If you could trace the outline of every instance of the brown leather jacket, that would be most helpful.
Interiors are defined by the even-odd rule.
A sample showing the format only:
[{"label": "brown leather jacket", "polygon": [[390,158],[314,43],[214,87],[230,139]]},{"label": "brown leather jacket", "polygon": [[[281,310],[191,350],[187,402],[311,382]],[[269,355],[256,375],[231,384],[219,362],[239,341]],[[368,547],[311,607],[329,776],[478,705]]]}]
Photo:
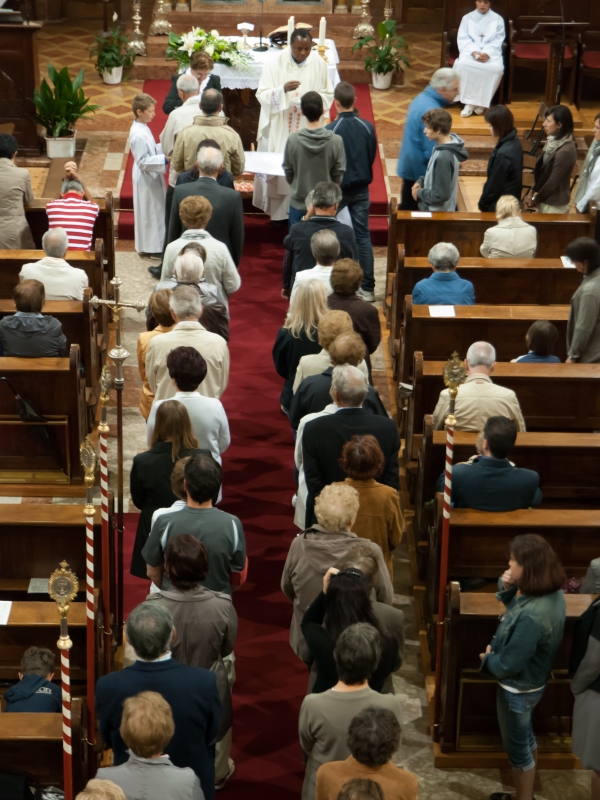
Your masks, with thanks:
[{"label": "brown leather jacket", "polygon": [[568,142],[552,153],[544,165],[543,152],[538,159],[535,166],[535,183],[533,189],[537,204],[542,203],[552,206],[563,206],[568,204],[570,200],[570,190],[571,174],[577,159],[577,148],[575,142]]}]

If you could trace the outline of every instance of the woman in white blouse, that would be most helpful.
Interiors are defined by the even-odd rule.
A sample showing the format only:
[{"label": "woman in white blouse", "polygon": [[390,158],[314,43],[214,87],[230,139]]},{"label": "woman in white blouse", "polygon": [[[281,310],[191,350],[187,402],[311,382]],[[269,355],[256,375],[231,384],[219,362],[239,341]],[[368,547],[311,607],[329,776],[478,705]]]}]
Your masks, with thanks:
[{"label": "woman in white blouse", "polygon": [[506,33],[504,19],[490,9],[491,0],[475,0],[475,10],[467,14],[462,18],[458,32],[457,43],[460,54],[453,67],[461,76],[460,82],[459,99],[465,104],[460,117],[468,117],[474,113],[482,114],[490,107],[492,99],[502,79],[504,64],[502,56],[502,48]]},{"label": "woman in white blouse", "polygon": [[581,213],[586,213],[589,202],[600,203],[600,113],[595,116],[594,129],[594,140],[591,145],[587,154],[580,176],[579,183],[575,197],[575,202],[577,210]]}]

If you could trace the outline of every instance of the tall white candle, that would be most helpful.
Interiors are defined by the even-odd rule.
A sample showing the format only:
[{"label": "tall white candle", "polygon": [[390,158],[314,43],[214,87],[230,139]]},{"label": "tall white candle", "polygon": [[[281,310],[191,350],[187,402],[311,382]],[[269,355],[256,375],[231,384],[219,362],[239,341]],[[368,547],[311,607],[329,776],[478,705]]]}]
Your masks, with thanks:
[{"label": "tall white candle", "polygon": [[291,16],[288,20],[288,44],[291,44],[291,36],[294,30],[295,26],[295,20],[293,16]]},{"label": "tall white candle", "polygon": [[325,46],[326,30],[326,18],[322,16],[320,20],[319,33],[319,43],[318,41],[319,46]]}]

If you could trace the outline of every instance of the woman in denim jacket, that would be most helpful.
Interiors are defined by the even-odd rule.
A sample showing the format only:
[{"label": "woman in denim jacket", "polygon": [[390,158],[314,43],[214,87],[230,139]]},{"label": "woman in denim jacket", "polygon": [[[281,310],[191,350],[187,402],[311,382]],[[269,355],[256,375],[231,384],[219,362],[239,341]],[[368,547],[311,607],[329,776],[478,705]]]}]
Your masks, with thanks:
[{"label": "woman in denim jacket", "polygon": [[[562,637],[567,606],[561,588],[565,580],[565,573],[554,551],[543,537],[533,534],[525,534],[516,537],[510,546],[509,568],[499,580],[497,597],[505,604],[506,608],[492,642],[480,656],[482,673],[498,678],[497,711],[502,741],[512,767],[516,792],[515,800],[532,800],[537,754],[537,746],[531,723],[531,713],[541,698],[551,671],[553,659]],[[511,800],[511,794],[494,793],[489,800]]]}]

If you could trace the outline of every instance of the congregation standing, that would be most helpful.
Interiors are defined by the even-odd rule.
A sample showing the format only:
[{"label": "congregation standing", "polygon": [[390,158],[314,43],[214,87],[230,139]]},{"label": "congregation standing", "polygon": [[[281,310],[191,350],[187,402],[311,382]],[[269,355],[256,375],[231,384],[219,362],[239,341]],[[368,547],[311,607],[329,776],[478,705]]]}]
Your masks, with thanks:
[{"label": "congregation standing", "polygon": [[[401,543],[404,521],[400,501],[400,434],[374,386],[371,360],[381,341],[369,220],[369,191],[378,146],[373,125],[361,118],[353,87],[344,81],[333,88],[308,31],[295,30],[285,51],[262,72],[258,150],[283,153],[283,177],[256,178],[253,200],[275,224],[289,224],[282,251],[282,295],[290,304],[273,346],[274,368],[283,381],[279,407],[290,423],[290,467],[295,469],[297,491],[290,499],[290,518],[300,530],[291,543],[281,578],[281,591],[292,605],[290,645],[305,669],[307,690],[297,725],[306,768],[302,800],[418,799],[418,777],[393,763],[401,758],[402,702],[394,694],[393,675],[404,659],[404,617],[394,605],[393,552]],[[157,102],[148,94],[135,95],[131,131],[136,251],[161,260],[149,270],[159,281],[148,300],[147,328],[138,341],[138,364],[143,384],[139,409],[147,424],[147,450],[134,456],[130,479],[131,497],[140,513],[130,571],[150,581],[148,597],[128,617],[126,667],[97,681],[96,706],[102,740],[113,751],[113,766],[101,769],[79,800],[128,800],[139,797],[211,799],[235,774],[231,756],[237,617],[232,598],[250,570],[242,519],[218,508],[227,491],[221,467],[232,437],[222,400],[229,380],[229,298],[244,287],[239,271],[244,245],[243,206],[233,180],[245,171],[240,135],[228,126],[220,86],[208,54],[195,53],[187,73],[174,77],[162,110],[170,114],[158,144],[149,128]],[[441,68],[409,106],[398,158],[403,210],[456,211],[460,167],[470,157],[447,109],[460,99],[463,117],[483,114],[495,142],[478,208],[495,213],[499,224],[487,229],[480,253],[487,258],[532,258],[538,235],[521,213],[567,214],[571,204],[571,173],[577,157],[571,111],[561,104],[548,108],[544,122],[546,141],[536,164],[532,189],[522,196],[523,157],[511,111],[493,100],[503,75],[504,21],[486,0],[477,0],[458,31],[459,57],[452,68]],[[532,800],[537,754],[531,717],[546,688],[565,624],[564,569],[543,537],[524,533],[511,543],[507,570],[499,578],[497,596],[506,606],[491,644],[482,643],[481,674],[498,681],[498,724],[515,782],[517,800]],[[537,507],[543,500],[539,475],[508,460],[526,423],[516,393],[494,382],[495,344],[478,340],[465,353],[466,379],[456,393],[455,429],[480,433],[475,457],[454,467],[452,506],[494,512]],[[68,250],[90,249],[97,210],[73,163],[66,165],[60,197],[47,206],[49,229],[43,239],[44,259],[24,266],[13,294],[17,313],[0,321],[2,354],[31,358],[65,353],[66,339],[57,319],[41,313],[46,299],[82,299],[88,276],[68,264]],[[572,299],[567,331],[568,363],[600,363],[600,244],[582,237],[568,245],[564,257],[583,277]],[[600,795],[600,760],[595,749],[600,673],[600,634],[596,601],[581,632],[572,688],[575,694],[573,750],[594,773],[591,789]],[[476,287],[460,275],[460,250],[451,242],[438,242],[427,254],[433,273],[413,287],[413,304],[474,306]],[[7,176],[0,199],[0,215],[14,219],[11,231],[1,234],[3,247],[29,245],[31,236],[23,210],[33,197],[27,173],[15,164],[16,140],[0,133],[0,173]],[[8,712],[55,710],[61,701],[55,690],[53,653],[32,647],[23,658],[19,684],[5,694]],[[517,363],[556,363],[557,330],[548,320],[531,325]],[[575,199],[579,213],[600,197],[600,114]],[[445,389],[431,411],[434,429],[443,429],[451,401]],[[339,116],[325,125],[332,101]]]}]

